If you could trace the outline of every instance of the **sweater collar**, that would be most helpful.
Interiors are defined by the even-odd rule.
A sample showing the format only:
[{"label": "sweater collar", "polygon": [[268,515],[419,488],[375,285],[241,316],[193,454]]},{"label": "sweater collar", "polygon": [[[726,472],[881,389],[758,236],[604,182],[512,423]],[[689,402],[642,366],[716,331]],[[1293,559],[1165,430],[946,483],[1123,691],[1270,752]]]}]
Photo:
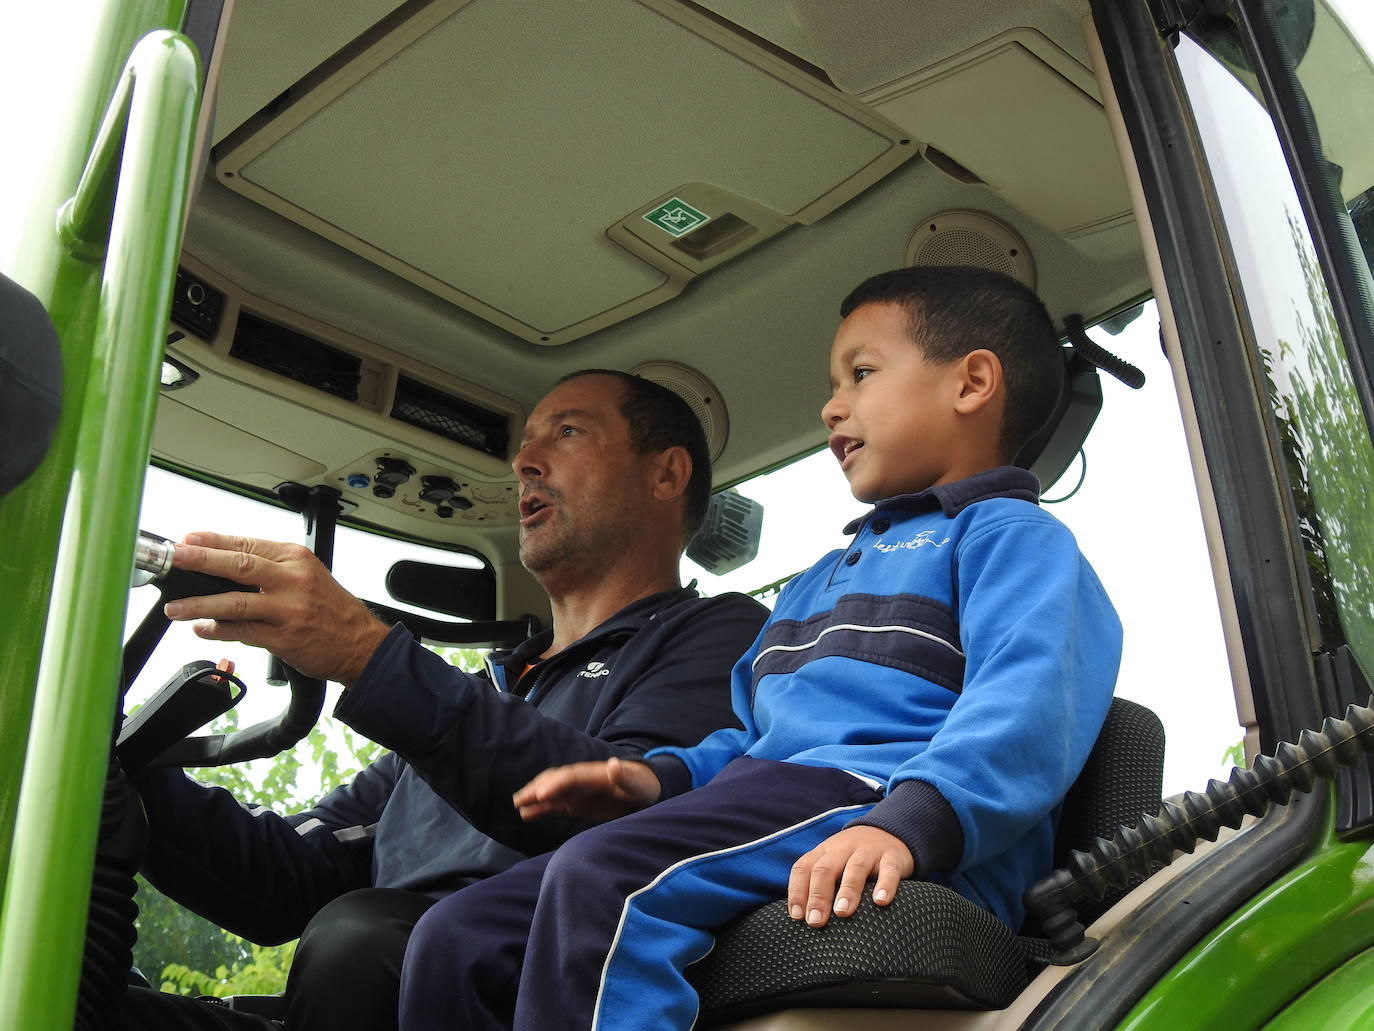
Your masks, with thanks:
[{"label": "sweater collar", "polygon": [[[638,599],[621,609],[581,638],[567,646],[559,655],[568,654],[588,644],[602,641],[610,637],[630,634],[663,611],[683,602],[693,600],[701,596],[695,589],[696,580],[687,586],[671,589]],[[511,649],[493,651],[490,656],[492,662],[508,668],[521,669],[536,661],[553,640],[553,630],[549,627]]]},{"label": "sweater collar", "polygon": [[917,493],[900,495],[879,501],[871,511],[847,524],[844,529],[845,534],[854,534],[875,512],[918,513],[940,509],[946,517],[953,518],[972,504],[993,498],[1007,497],[1039,504],[1040,482],[1030,471],[1018,467],[1004,466],[984,471],[963,479],[933,486]]}]

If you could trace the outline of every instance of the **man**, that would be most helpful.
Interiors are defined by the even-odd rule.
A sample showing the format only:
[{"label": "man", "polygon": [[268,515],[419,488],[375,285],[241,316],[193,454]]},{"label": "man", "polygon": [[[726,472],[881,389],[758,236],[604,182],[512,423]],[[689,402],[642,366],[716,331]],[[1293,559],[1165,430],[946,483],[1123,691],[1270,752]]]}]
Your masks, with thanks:
[{"label": "man", "polygon": [[[533,410],[512,465],[519,479],[520,558],[550,597],[553,627],[507,653],[492,653],[486,677],[465,675],[413,641],[403,627],[384,627],[300,546],[195,533],[176,549],[177,566],[226,576],[260,590],[169,603],[173,620],[196,620],[199,637],[261,645],[307,675],[339,681],[346,687],[335,715],[394,751],[308,811],[287,819],[239,804],[226,791],[194,784],[177,770],[151,770],[135,780],[148,809],[151,839],[143,873],[160,889],[202,915],[256,942],[281,942],[302,935],[287,988],[289,1029],[394,1027],[400,961],[410,929],[433,901],[530,856],[550,850],[588,824],[572,819],[525,825],[510,802],[513,792],[545,766],[642,753],[664,745],[691,745],[713,729],[734,724],[728,696],[729,669],[758,631],[767,612],[740,594],[704,599],[678,583],[679,559],[709,502],[709,458],[700,426],[684,402],[664,387],[625,374],[592,369],[566,378]],[[130,1028],[265,1027],[264,1021],[193,1001],[135,989],[126,999],[125,1024]]]}]

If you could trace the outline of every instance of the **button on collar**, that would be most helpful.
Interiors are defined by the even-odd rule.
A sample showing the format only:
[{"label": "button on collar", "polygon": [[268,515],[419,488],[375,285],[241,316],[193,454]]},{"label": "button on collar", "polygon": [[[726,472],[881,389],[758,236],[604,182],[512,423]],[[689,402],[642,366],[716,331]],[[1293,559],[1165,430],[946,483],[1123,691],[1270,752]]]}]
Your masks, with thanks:
[{"label": "button on collar", "polygon": [[861,552],[857,549],[848,553],[845,558],[845,564],[849,566],[855,565],[861,559]]},{"label": "button on collar", "polygon": [[873,533],[880,535],[888,531],[890,527],[890,521],[884,518],[881,518],[874,521],[871,526]]}]

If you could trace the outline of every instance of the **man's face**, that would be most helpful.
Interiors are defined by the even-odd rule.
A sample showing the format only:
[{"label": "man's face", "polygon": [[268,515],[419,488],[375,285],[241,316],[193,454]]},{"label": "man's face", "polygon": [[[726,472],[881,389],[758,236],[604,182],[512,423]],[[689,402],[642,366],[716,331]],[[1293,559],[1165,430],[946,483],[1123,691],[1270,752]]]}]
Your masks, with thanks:
[{"label": "man's face", "polygon": [[956,428],[951,401],[957,394],[958,363],[938,364],[929,362],[908,331],[904,309],[893,303],[861,305],[842,322],[832,346],[830,368],[832,396],[820,413],[830,433],[829,443],[857,500],[871,503],[901,494],[918,492],[948,478],[949,443]]},{"label": "man's face", "polygon": [[520,448],[511,464],[520,482],[520,555],[522,564],[536,576],[577,565],[592,570],[622,552],[641,517],[646,475],[645,464],[631,446],[629,426],[619,409],[624,387],[615,377],[588,374],[559,385],[538,404],[525,425]]}]

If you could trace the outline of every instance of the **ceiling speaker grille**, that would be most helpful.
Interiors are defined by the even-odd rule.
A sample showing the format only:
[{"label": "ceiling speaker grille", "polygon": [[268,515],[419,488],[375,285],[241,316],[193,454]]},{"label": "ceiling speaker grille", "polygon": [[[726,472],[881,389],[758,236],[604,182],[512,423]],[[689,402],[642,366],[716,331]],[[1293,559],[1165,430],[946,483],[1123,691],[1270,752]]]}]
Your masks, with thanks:
[{"label": "ceiling speaker grille", "polygon": [[1034,264],[1025,241],[1008,225],[987,215],[970,211],[950,211],[928,217],[917,226],[908,243],[906,261],[907,265],[970,265],[996,271],[1016,279],[1032,289],[1037,285]]},{"label": "ceiling speaker grille", "polygon": [[652,362],[633,368],[630,373],[650,380],[673,391],[684,399],[703,426],[712,462],[720,457],[728,438],[728,416],[719,392],[709,380],[691,368],[671,362]]}]

